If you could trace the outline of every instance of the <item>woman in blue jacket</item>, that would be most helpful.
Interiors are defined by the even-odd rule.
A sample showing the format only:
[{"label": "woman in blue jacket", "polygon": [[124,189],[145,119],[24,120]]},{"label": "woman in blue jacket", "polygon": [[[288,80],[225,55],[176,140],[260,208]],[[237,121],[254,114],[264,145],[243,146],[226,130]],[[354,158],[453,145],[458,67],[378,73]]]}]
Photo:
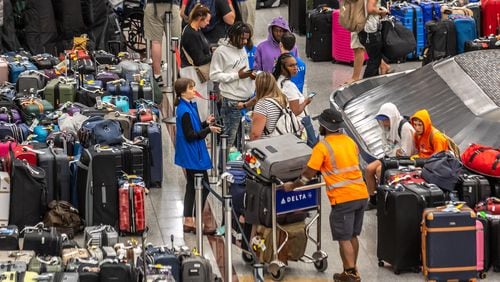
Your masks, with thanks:
[{"label": "woman in blue jacket", "polygon": [[[174,86],[176,97],[174,104],[177,108],[176,113],[176,123],[177,127],[176,134],[175,163],[185,169],[187,181],[184,202],[184,223],[183,228],[184,232],[196,232],[193,215],[193,207],[195,195],[195,174],[199,173],[203,174],[203,185],[209,185],[207,170],[212,168],[211,162],[206,145],[205,140],[206,136],[210,133],[220,133],[221,128],[213,125],[215,120],[214,115],[209,115],[206,121],[201,122],[196,103],[192,101],[196,96],[195,82],[188,78],[181,78],[175,81]],[[203,205],[204,205],[209,192],[206,188],[203,191]]]}]

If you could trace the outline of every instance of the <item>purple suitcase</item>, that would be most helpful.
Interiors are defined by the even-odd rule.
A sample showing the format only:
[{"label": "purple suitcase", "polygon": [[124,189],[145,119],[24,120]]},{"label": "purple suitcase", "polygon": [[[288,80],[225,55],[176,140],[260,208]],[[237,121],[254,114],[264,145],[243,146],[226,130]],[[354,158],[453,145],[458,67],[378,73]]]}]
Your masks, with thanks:
[{"label": "purple suitcase", "polygon": [[120,79],[118,75],[118,74],[110,72],[101,72],[97,74],[95,80],[101,81],[105,89],[108,82],[113,81]]}]

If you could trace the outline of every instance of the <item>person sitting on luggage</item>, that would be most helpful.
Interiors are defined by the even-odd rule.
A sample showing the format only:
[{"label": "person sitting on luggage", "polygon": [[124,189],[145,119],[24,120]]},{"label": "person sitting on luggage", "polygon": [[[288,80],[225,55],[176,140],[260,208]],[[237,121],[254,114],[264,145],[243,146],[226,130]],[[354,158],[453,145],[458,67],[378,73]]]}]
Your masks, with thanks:
[{"label": "person sitting on luggage", "polygon": [[[376,116],[375,117],[382,129],[382,140],[385,156],[394,157],[408,157],[415,153],[413,135],[415,131],[412,126],[400,113],[396,106],[392,103],[385,103],[380,108]],[[375,203],[374,192],[375,194],[377,183],[377,179],[380,179],[382,166],[382,162],[380,160],[376,160],[367,165],[365,172],[365,179],[370,197],[369,207],[373,208]]]},{"label": "person sitting on luggage", "polygon": [[416,112],[410,119],[411,123],[415,130],[414,139],[415,147],[417,151],[417,155],[413,156],[419,158],[428,158],[434,154],[441,151],[447,150],[449,149],[448,142],[447,138],[440,131],[433,127],[430,115],[427,110],[423,109]]},{"label": "person sitting on luggage", "polygon": [[[291,32],[287,21],[282,17],[280,16],[273,19],[270,24],[268,28],[268,38],[258,44],[257,51],[255,55],[253,69],[256,71],[260,70],[262,71],[273,72],[273,68],[277,59],[281,53],[279,45],[283,34],[286,32]],[[291,50],[292,56],[298,56],[297,46]]]},{"label": "person sitting on luggage", "polygon": [[[298,71],[296,75],[291,77],[290,80],[297,86],[298,90],[302,93],[307,93],[307,91],[304,91],[306,84],[305,85],[306,69],[306,64],[298,56],[294,56],[297,63],[297,67]],[[295,46],[296,42],[296,38],[293,33],[289,32],[285,32],[282,37],[279,46],[280,46],[281,54],[288,53],[292,54],[292,51]]]},{"label": "person sitting on luggage", "polygon": [[379,75],[379,67],[381,66],[382,58],[382,46],[383,48],[382,35],[380,29],[381,25],[380,22],[380,18],[384,16],[388,13],[387,9],[377,6],[377,0],[368,0],[366,8],[368,15],[364,30],[358,33],[359,39],[363,45],[369,57],[364,73],[363,78],[373,77],[374,76]]},{"label": "person sitting on luggage", "polygon": [[255,82],[256,84],[256,99],[257,101],[252,114],[252,122],[250,140],[255,140],[268,135],[274,131],[279,118],[282,112],[276,105],[277,102],[282,108],[287,107],[288,102],[286,97],[277,86],[275,78],[269,72],[262,72],[257,75]]},{"label": "person sitting on luggage", "polygon": [[324,178],[327,188],[326,192],[331,203],[330,224],[333,240],[339,241],[341,258],[343,263],[344,272],[334,274],[334,281],[362,281],[356,266],[359,249],[358,237],[361,232],[365,208],[367,204],[368,193],[359,164],[359,150],[354,140],[344,133],[341,128],[343,124],[343,118],[341,113],[334,109],[326,109],[319,115],[320,133],[325,138],[313,147],[311,156],[306,168],[298,179],[293,182],[284,183],[284,190],[291,191],[297,187],[304,186],[320,171]]},{"label": "person sitting on luggage", "polygon": [[[215,119],[213,115],[209,116],[206,121],[201,122],[198,112],[196,102],[191,101],[196,97],[195,83],[192,79],[186,78],[180,78],[175,81],[174,86],[176,97],[174,104],[177,107],[176,112],[176,125],[178,130],[176,132],[175,157],[175,164],[185,169],[187,179],[184,201],[184,223],[183,228],[184,232],[196,232],[193,216],[193,208],[195,193],[195,174],[202,174],[203,178],[202,182],[204,186],[209,184],[207,170],[212,168],[211,160],[206,146],[205,139],[209,133],[220,133],[221,128],[214,125]],[[203,191],[203,206],[210,191],[205,188]]]}]

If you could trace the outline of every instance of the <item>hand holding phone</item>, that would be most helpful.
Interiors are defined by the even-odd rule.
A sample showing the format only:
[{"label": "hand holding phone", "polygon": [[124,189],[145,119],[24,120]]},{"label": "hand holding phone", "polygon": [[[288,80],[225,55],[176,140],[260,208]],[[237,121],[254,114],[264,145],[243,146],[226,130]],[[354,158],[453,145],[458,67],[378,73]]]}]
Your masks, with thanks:
[{"label": "hand holding phone", "polygon": [[312,98],[311,99],[316,95],[318,94],[315,92],[311,92],[308,94],[308,98]]}]

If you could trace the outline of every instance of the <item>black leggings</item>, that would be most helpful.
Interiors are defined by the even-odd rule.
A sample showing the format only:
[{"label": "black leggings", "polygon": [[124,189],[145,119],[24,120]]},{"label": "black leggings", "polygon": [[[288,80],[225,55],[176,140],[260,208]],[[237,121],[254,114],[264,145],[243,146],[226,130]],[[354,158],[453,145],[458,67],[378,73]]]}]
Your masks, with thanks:
[{"label": "black leggings", "polygon": [[364,73],[363,78],[367,78],[379,75],[379,67],[381,63],[382,57],[382,50],[383,44],[380,32],[368,33],[362,31],[358,34],[360,42],[364,46],[367,53],[369,57]]},{"label": "black leggings", "polygon": [[184,201],[184,211],[183,213],[184,217],[193,217],[195,206],[194,207],[195,195],[195,174],[199,173],[203,174],[202,184],[204,188],[202,195],[202,206],[204,207],[207,198],[210,191],[205,187],[209,185],[209,183],[207,171],[186,169],[187,179]]}]

